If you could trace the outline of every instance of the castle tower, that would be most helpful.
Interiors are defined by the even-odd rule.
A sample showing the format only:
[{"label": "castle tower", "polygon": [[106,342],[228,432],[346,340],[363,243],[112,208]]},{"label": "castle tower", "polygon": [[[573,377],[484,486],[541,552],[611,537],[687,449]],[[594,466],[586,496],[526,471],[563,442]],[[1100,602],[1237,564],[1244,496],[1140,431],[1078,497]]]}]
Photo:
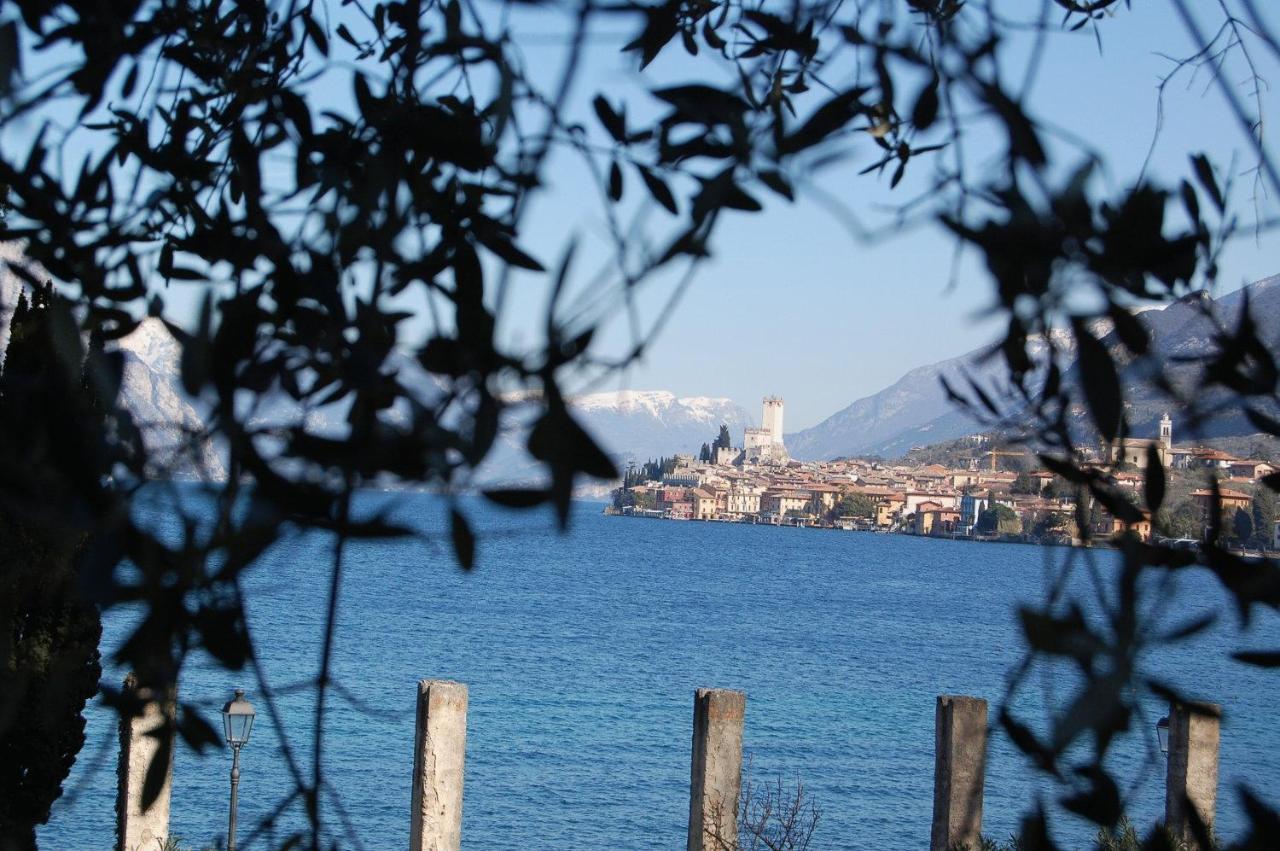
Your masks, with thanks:
[{"label": "castle tower", "polygon": [[763,399],[762,416],[761,423],[762,429],[770,433],[772,444],[783,444],[783,402],[781,398],[769,396]]},{"label": "castle tower", "polygon": [[1166,451],[1172,448],[1172,419],[1167,411],[1162,416],[1159,426],[1159,442]]}]

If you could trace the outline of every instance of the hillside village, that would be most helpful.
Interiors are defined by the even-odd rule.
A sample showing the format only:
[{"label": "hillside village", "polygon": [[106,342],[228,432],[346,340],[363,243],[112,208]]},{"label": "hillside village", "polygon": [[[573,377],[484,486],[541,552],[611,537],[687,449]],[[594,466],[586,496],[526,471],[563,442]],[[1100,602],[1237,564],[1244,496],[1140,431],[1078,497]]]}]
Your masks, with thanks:
[{"label": "hillside village", "polygon": [[[1175,443],[1173,418],[1165,414],[1153,439],[1127,439],[1109,448],[1099,447],[1087,461],[1106,471],[1116,486],[1141,509],[1141,519],[1126,525],[1073,485],[1040,466],[1034,453],[1001,446],[989,435],[973,435],[933,454],[951,463],[888,462],[868,457],[806,462],[790,458],[782,439],[782,399],[765,398],[761,428],[747,430],[742,447],[731,446],[727,427],[696,455],[680,455],[629,468],[607,511],[611,514],[678,520],[737,522],[903,533],[924,536],[1062,544],[1109,541],[1126,532],[1148,541],[1155,537],[1183,541],[1189,548],[1206,536],[1216,497],[1221,511],[1225,544],[1248,550],[1280,550],[1280,532],[1275,495],[1260,482],[1280,469],[1275,459],[1241,458],[1217,448]],[[1143,507],[1144,467],[1154,454],[1166,470],[1168,496],[1156,517]]]}]

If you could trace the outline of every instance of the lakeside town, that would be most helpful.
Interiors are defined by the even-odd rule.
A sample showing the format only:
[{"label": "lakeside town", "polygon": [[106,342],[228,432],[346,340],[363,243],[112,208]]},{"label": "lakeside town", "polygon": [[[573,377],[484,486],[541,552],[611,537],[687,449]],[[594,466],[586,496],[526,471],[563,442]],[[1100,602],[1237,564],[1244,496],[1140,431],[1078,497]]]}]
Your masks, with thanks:
[{"label": "lakeside town", "polygon": [[[1069,545],[1106,542],[1128,532],[1142,540],[1171,539],[1191,548],[1207,537],[1216,499],[1227,546],[1248,551],[1280,551],[1280,529],[1275,496],[1261,481],[1280,470],[1280,464],[1270,458],[1246,458],[1209,446],[1174,443],[1174,420],[1165,412],[1154,439],[1130,438],[1092,450],[1088,463],[1104,469],[1121,492],[1130,496],[1142,517],[1127,523],[1112,515],[1082,490],[1041,466],[1033,452],[1003,446],[991,435],[974,435],[890,462],[870,457],[803,462],[789,457],[783,439],[783,401],[775,396],[764,398],[760,428],[746,428],[740,446],[734,446],[727,426],[696,455],[677,455],[630,466],[605,513],[616,515],[675,520],[738,522],[907,534],[922,536]],[[1167,498],[1155,517],[1143,505],[1144,468],[1153,454],[1166,470]]]}]

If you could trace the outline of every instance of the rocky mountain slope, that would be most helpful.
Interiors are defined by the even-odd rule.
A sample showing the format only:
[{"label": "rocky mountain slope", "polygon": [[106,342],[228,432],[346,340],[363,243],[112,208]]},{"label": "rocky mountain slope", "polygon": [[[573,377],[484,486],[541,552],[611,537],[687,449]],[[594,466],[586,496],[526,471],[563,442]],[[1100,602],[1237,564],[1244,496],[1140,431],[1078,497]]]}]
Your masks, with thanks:
[{"label": "rocky mountain slope", "polygon": [[204,419],[182,391],[179,379],[181,347],[159,319],[147,318],[129,335],[120,341],[119,347],[125,357],[121,393],[124,407],[132,414],[156,463],[156,475],[172,475],[187,478],[224,478],[225,470],[220,453],[203,437]]}]

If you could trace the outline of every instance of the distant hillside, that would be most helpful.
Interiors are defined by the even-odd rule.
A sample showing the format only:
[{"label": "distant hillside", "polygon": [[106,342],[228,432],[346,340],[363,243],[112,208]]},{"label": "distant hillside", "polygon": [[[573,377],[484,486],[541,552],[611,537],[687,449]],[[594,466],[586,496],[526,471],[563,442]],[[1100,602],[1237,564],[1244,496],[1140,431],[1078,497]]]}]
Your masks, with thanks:
[{"label": "distant hillside", "polygon": [[[1215,413],[1201,427],[1197,437],[1212,438],[1252,435],[1259,430],[1247,418],[1229,390],[1221,387],[1201,387],[1200,367],[1187,361],[1214,353],[1214,324],[1203,314],[1202,305],[1206,303],[1219,322],[1230,330],[1238,325],[1242,307],[1247,297],[1259,337],[1273,355],[1280,357],[1280,275],[1275,275],[1214,300],[1203,293],[1193,294],[1162,309],[1146,311],[1140,315],[1151,336],[1153,350],[1161,356],[1174,383],[1187,395],[1194,395],[1200,404]],[[1126,412],[1134,434],[1141,436],[1154,435],[1160,415],[1172,406],[1170,398],[1151,384],[1135,365],[1121,370],[1125,388]],[[1115,351],[1120,349],[1115,335],[1103,340]]]},{"label": "distant hillside", "polygon": [[[1003,360],[983,358],[985,349],[911,370],[887,389],[858,400],[815,426],[785,437],[792,456],[809,461],[857,455],[901,456],[915,446],[938,444],[980,431],[983,427],[949,402],[939,380],[945,377],[959,387],[965,372],[997,385],[1003,376]],[[1213,301],[1205,294],[1196,294],[1162,308],[1145,311],[1139,316],[1151,333],[1153,350],[1167,360],[1202,355],[1212,350],[1212,325],[1196,303],[1209,299],[1215,316],[1227,327],[1235,327],[1247,294],[1262,339],[1274,353],[1280,349],[1280,283],[1278,274]],[[1169,398],[1156,391],[1134,365],[1123,369],[1128,416],[1134,435],[1152,434],[1162,412],[1172,406]],[[1258,431],[1235,406],[1223,404],[1202,430],[1203,437],[1248,436]],[[1189,363],[1172,369],[1180,386],[1190,387],[1197,369]],[[1200,395],[1210,408],[1218,398],[1225,403],[1229,394],[1219,388]],[[1104,341],[1118,351],[1118,341],[1112,336]],[[1067,374],[1072,376],[1074,363],[1061,364]],[[1082,408],[1074,412],[1083,425],[1086,415]]]},{"label": "distant hillside", "polygon": [[[804,460],[827,460],[841,456],[876,455],[892,458],[901,456],[915,446],[935,444],[969,435],[982,430],[983,426],[949,401],[942,385],[943,377],[957,387],[965,387],[964,375],[974,376],[987,386],[998,386],[1004,377],[1003,359],[985,357],[989,349],[980,349],[961,356],[911,370],[888,388],[858,400],[815,426],[787,436],[785,441],[791,456]],[[1045,353],[1048,347],[1043,342],[1032,346],[1033,356]],[[1069,339],[1058,339],[1060,345],[1069,346]]]}]

